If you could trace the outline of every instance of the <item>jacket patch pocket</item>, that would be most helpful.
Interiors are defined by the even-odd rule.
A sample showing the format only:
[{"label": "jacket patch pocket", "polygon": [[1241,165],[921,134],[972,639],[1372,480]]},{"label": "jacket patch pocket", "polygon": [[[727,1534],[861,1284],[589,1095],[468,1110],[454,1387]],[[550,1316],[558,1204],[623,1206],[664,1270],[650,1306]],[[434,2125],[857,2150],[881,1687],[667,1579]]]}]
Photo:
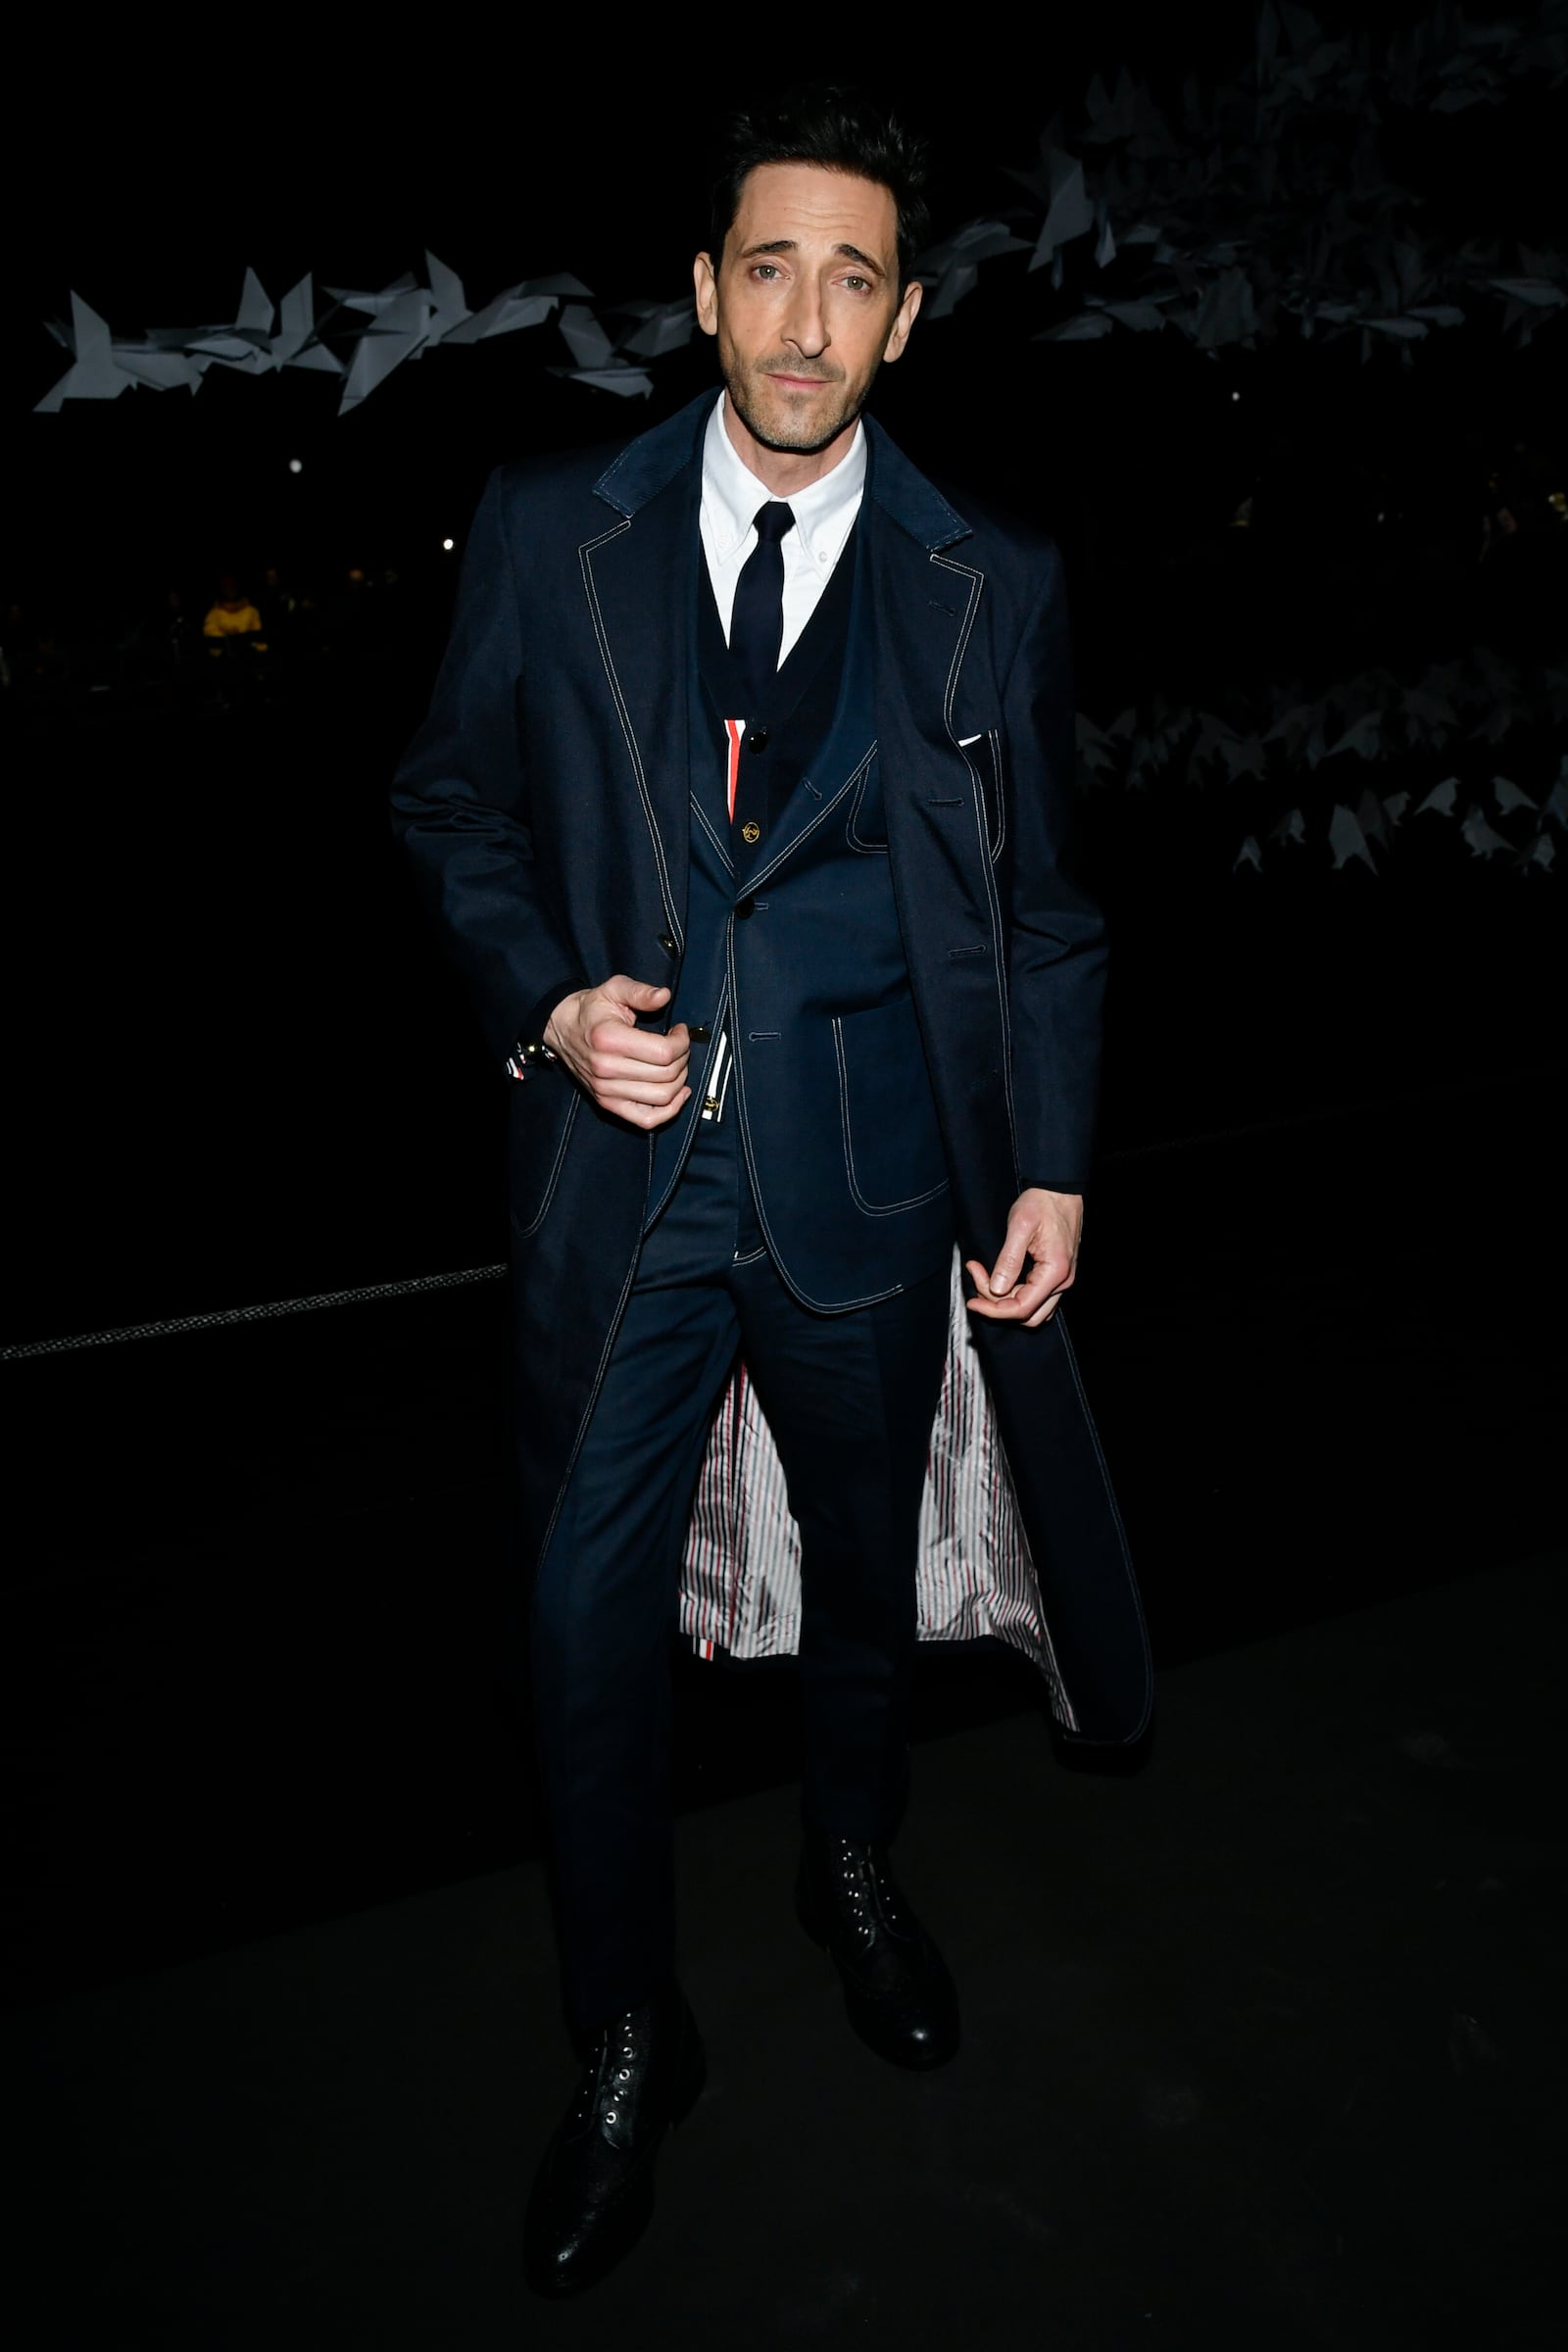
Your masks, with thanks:
[{"label": "jacket patch pocket", "polygon": [[844,1153],[850,1190],[857,1206],[867,1215],[889,1215],[918,1207],[947,1190],[948,1181],[937,1114],[912,1000],[906,997],[883,1007],[833,1017]]},{"label": "jacket patch pocket", "polygon": [[887,827],[878,761],[873,757],[855,795],[846,826],[846,837],[850,848],[863,854],[884,855],[888,853]]},{"label": "jacket patch pocket", "polygon": [[981,812],[989,856],[994,863],[1000,857],[1005,841],[1005,808],[1000,729],[991,727],[964,748],[979,782]]}]

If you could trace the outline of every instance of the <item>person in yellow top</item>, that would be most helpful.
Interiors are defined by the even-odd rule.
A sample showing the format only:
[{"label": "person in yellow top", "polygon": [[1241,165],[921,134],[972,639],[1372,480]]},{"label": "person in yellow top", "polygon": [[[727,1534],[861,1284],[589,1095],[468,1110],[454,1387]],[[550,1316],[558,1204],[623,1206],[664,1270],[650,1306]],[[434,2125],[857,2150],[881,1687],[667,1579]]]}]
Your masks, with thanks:
[{"label": "person in yellow top", "polygon": [[[203,623],[203,636],[214,642],[212,651],[219,651],[224,639],[253,634],[260,639],[264,624],[261,613],[231,575],[226,575],[220,581],[218,597],[208,612]],[[257,644],[256,651],[265,651],[265,642]]]}]

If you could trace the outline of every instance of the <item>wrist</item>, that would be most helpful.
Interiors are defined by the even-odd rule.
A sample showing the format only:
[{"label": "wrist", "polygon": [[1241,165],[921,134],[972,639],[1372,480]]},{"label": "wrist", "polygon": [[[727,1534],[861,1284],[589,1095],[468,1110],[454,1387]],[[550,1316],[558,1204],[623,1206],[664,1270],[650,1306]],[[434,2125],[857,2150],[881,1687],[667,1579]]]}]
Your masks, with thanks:
[{"label": "wrist", "polygon": [[564,1033],[587,991],[577,990],[569,993],[557,1004],[540,1033],[543,1045],[559,1057],[564,1051]]}]

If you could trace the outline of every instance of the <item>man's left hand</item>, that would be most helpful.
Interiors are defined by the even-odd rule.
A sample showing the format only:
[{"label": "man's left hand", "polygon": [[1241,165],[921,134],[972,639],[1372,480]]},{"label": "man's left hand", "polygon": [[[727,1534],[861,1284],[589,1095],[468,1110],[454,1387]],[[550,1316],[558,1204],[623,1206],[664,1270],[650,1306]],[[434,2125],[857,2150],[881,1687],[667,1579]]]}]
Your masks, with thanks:
[{"label": "man's left hand", "polygon": [[1020,1195],[1009,1214],[1005,1238],[994,1267],[989,1271],[978,1261],[965,1261],[978,1295],[967,1301],[969,1311],[984,1318],[1019,1322],[1032,1329],[1050,1320],[1074,1280],[1083,1220],[1083,1197],[1031,1188]]}]

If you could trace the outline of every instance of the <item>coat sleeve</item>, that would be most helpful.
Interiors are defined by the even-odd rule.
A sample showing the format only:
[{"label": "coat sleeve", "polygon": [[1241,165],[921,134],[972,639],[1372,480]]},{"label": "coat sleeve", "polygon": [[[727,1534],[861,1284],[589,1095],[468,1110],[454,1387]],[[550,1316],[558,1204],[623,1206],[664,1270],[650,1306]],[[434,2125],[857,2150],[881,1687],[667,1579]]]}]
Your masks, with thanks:
[{"label": "coat sleeve", "polygon": [[399,764],[392,790],[393,827],[414,866],[416,888],[468,990],[499,1071],[518,1039],[537,1040],[557,1003],[588,982],[569,947],[534,853],[528,776],[520,715],[525,664],[519,603],[503,512],[504,488],[500,473],[491,476],[476,513],[464,562],[453,626],[426,719]]},{"label": "coat sleeve", "polygon": [[1076,752],[1068,615],[1059,552],[1050,543],[1042,551],[1043,577],[1009,671],[1004,695],[1004,738],[1011,770],[1011,822],[1009,995],[1013,1104],[1020,1184],[1072,1193],[1085,1191],[1091,1166],[1098,1095],[1105,965],[1104,926],[1098,908],[1074,874],[1071,848]]}]

